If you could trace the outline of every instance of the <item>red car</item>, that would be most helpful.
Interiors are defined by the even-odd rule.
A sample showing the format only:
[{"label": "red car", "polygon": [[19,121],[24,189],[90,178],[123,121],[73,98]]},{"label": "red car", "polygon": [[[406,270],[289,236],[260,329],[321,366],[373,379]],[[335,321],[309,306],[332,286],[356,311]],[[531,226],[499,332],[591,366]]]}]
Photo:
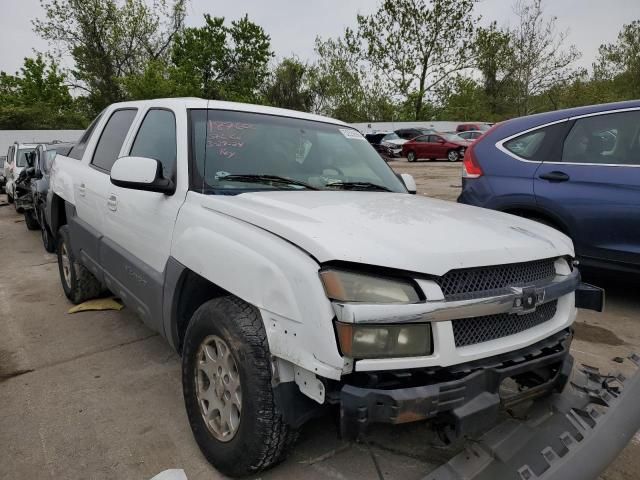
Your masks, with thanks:
[{"label": "red car", "polygon": [[409,162],[413,162],[419,159],[426,159],[431,160],[445,158],[451,162],[455,162],[461,160],[468,145],[472,143],[461,138],[453,134],[439,133],[420,136],[407,142],[403,146],[402,150],[403,156],[407,158]]},{"label": "red car", "polygon": [[474,130],[475,131],[485,131],[489,129],[491,125],[492,124],[480,123],[481,124],[475,123],[468,123],[464,124],[459,124],[456,129],[457,133],[461,132]]}]

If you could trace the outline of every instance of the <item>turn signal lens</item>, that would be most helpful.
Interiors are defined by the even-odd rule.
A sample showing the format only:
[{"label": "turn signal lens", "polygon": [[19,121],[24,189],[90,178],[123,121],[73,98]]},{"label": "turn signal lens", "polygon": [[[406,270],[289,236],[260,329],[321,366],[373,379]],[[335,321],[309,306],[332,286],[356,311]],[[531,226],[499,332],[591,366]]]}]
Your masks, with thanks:
[{"label": "turn signal lens", "polygon": [[345,323],[335,321],[336,329],[342,355],[355,359],[374,358],[387,358],[421,356],[428,355],[432,352],[431,331],[430,324],[371,325],[364,325]]}]

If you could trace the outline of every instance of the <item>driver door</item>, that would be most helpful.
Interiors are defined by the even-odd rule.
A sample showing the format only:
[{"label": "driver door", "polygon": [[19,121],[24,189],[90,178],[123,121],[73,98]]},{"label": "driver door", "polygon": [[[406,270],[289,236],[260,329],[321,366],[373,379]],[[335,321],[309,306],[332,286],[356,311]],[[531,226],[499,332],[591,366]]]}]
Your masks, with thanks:
[{"label": "driver door", "polygon": [[153,158],[162,164],[164,178],[170,178],[178,185],[173,195],[119,187],[109,182],[105,210],[104,236],[101,247],[102,261],[107,270],[105,279],[111,289],[118,294],[140,314],[147,326],[162,332],[162,306],[164,275],[165,268],[170,255],[173,231],[178,212],[186,197],[188,181],[186,172],[177,171],[177,156],[184,159],[183,165],[186,170],[187,148],[186,134],[178,137],[177,132],[187,132],[186,109],[153,108],[140,112],[134,123],[120,156]]}]

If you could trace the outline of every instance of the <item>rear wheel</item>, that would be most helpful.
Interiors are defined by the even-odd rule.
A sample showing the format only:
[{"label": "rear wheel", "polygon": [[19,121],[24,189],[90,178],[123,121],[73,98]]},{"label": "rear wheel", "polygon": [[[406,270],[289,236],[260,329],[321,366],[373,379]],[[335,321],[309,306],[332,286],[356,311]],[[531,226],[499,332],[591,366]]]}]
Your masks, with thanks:
[{"label": "rear wheel", "polygon": [[450,150],[447,154],[447,157],[448,161],[452,162],[456,162],[460,159],[460,155],[458,151],[454,150]]},{"label": "rear wheel", "polygon": [[407,158],[408,162],[413,162],[417,160],[415,152],[411,151],[409,153],[408,151]]},{"label": "rear wheel", "polygon": [[40,226],[34,210],[28,210],[24,212],[24,214],[25,222],[28,229],[29,230],[39,230]]},{"label": "rear wheel", "polygon": [[71,247],[69,229],[66,224],[60,228],[58,235],[57,253],[60,277],[64,292],[67,297],[72,303],[77,304],[81,303],[92,298],[98,297],[102,291],[101,284],[86,267],[76,261]]},{"label": "rear wheel", "polygon": [[56,246],[55,241],[51,232],[47,224],[46,224],[44,212],[40,210],[39,220],[43,245],[46,251],[53,254],[56,250]]},{"label": "rear wheel", "polygon": [[285,458],[288,448],[295,441],[296,433],[283,421],[282,414],[275,404],[271,379],[271,359],[265,331],[259,312],[252,306],[234,297],[222,297],[205,302],[194,314],[189,324],[185,337],[182,355],[182,376],[184,400],[191,428],[197,443],[208,461],[224,474],[232,477],[249,475],[271,467]]}]

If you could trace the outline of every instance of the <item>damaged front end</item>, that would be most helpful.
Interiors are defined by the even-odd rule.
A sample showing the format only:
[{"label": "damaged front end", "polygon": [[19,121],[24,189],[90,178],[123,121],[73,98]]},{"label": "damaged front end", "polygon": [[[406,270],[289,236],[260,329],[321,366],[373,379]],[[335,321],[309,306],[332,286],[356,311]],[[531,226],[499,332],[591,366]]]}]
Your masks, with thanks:
[{"label": "damaged front end", "polygon": [[590,480],[598,477],[628,443],[640,427],[640,409],[637,402],[640,395],[640,357],[634,354],[629,358],[635,367],[634,375],[630,379],[621,374],[607,375],[592,367],[584,365],[580,366],[563,392],[537,402],[525,418],[511,418],[499,424],[480,437],[468,443],[462,452],[425,477],[424,480],[497,480],[506,479],[529,480]]},{"label": "damaged front end", "polygon": [[18,212],[21,213],[27,212],[34,209],[34,201],[31,186],[31,181],[35,174],[32,166],[21,171],[15,182],[15,207]]}]

